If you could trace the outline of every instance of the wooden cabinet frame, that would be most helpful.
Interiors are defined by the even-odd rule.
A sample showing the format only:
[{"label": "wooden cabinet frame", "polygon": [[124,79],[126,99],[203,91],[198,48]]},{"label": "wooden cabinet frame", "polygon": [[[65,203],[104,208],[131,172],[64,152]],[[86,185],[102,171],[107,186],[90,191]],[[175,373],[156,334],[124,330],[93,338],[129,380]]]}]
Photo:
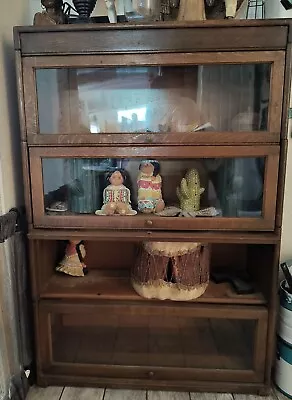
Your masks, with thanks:
[{"label": "wooden cabinet frame", "polygon": [[[78,24],[41,27],[15,27],[16,68],[19,99],[21,143],[30,254],[30,270],[35,322],[37,381],[39,385],[102,385],[108,387],[203,391],[268,394],[271,383],[271,372],[274,356],[279,256],[280,252],[287,145],[287,136],[292,54],[291,20],[224,20],[175,23],[165,22],[149,24]],[[70,68],[88,68],[128,66],[173,66],[247,64],[271,64],[268,125],[266,131],[224,132],[149,133],[129,134],[122,133],[84,134],[78,131],[68,134],[70,130],[40,135],[36,78],[36,69],[63,69],[66,76],[70,74]],[[111,217],[88,215],[60,216],[46,215],[44,210],[43,181],[41,158],[109,157],[116,158],[185,158],[234,157],[265,157],[264,184],[262,218],[165,218],[153,216]],[[136,315],[152,312],[180,313],[189,318],[195,318],[256,320],[256,331],[249,343],[254,346],[252,370],[231,369],[169,368],[162,363],[153,370],[142,365],[115,365],[60,363],[53,360],[51,327],[51,314],[89,315],[113,307],[124,316],[135,310]],[[260,296],[233,302],[231,297],[227,300],[215,294],[213,300],[209,300],[207,295],[199,301],[181,303],[150,301],[133,294],[125,293],[95,291],[95,282],[90,293],[79,286],[75,292],[52,285],[57,255],[62,241],[72,238],[98,242],[100,247],[92,245],[91,255],[92,267],[96,267],[95,258],[112,244],[119,243],[120,248],[129,242],[136,246],[145,240],[213,243],[221,246],[233,244],[245,246],[240,266],[249,270],[259,287]],[[232,268],[234,260],[226,250],[221,248],[223,259]],[[213,270],[218,266],[213,259]]]},{"label": "wooden cabinet frame", "polygon": [[[27,139],[29,145],[41,145],[96,144],[104,145],[113,143],[129,145],[138,144],[167,144],[171,145],[192,144],[213,144],[236,143],[241,144],[266,142],[267,143],[278,143],[280,139],[282,111],[282,95],[284,80],[285,53],[281,51],[258,51],[254,52],[207,53],[141,54],[108,55],[76,56],[58,56],[25,58],[23,62],[24,74],[24,92],[27,130],[28,134]],[[68,68],[112,67],[125,66],[173,66],[243,64],[258,64],[266,63],[271,65],[268,127],[267,131],[239,132],[216,132],[178,133],[174,132],[165,134],[158,133],[152,134],[115,134],[108,133],[95,135],[91,134],[81,134],[77,132],[70,134],[65,134],[61,132],[53,132],[49,134],[39,134],[36,75],[35,74],[36,69],[49,68],[55,69]]]},{"label": "wooden cabinet frame", "polygon": [[[94,148],[90,147],[70,148],[66,147],[48,148],[43,147],[30,148],[30,157],[31,177],[34,226],[44,228],[87,228],[110,229],[127,229],[166,230],[171,229],[188,231],[196,229],[201,230],[215,229],[248,230],[264,230],[273,231],[275,226],[276,199],[274,194],[277,189],[278,175],[279,147],[275,146],[219,146],[212,148],[205,146],[155,147],[106,147]],[[247,218],[203,217],[191,219],[172,217],[160,217],[153,215],[143,215],[120,217],[113,217],[89,215],[55,216],[45,214],[44,207],[42,168],[42,157],[55,158],[72,158],[77,157],[92,158],[96,157],[115,158],[147,158],[152,157],[161,159],[188,158],[245,157],[256,157],[261,156],[266,158],[264,182],[262,218]]]}]

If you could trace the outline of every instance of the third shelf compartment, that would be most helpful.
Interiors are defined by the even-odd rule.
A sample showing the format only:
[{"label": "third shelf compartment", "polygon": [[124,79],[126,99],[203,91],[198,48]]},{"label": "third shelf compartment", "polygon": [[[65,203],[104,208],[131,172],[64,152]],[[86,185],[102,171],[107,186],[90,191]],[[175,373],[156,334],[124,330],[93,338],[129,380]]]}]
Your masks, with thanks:
[{"label": "third shelf compartment", "polygon": [[[87,300],[108,300],[145,301],[145,298],[139,296],[133,288],[131,281],[131,270],[137,259],[137,250],[142,242],[119,242],[91,240],[84,242],[86,253],[85,261],[88,271],[88,275],[81,277],[70,276],[56,271],[55,269],[63,255],[66,242],[59,240],[30,240],[33,255],[31,264],[33,280],[33,295],[35,300],[39,298],[48,299]],[[274,259],[277,245],[271,244],[240,244],[236,243],[230,244],[212,243],[208,246],[210,250],[210,268],[211,278],[207,289],[203,295],[192,301],[200,303],[219,304],[258,305],[268,305],[272,297],[273,289],[272,278],[266,278],[274,275]],[[215,283],[217,274],[223,271],[229,276],[240,278],[244,275],[243,283],[248,283],[254,290],[248,294],[238,294],[230,279],[223,279],[221,283]],[[193,268],[192,264],[187,268]]]}]

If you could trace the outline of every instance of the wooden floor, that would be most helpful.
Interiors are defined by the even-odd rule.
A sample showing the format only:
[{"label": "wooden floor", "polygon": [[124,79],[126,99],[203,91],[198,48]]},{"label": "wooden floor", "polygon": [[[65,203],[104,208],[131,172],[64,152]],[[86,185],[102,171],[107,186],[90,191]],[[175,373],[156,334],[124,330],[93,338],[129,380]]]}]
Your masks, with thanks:
[{"label": "wooden floor", "polygon": [[93,388],[51,387],[43,389],[36,387],[32,387],[28,395],[27,400],[287,400],[287,398],[275,390],[269,397],[263,397],[250,395],[202,393],[174,392],[145,391],[133,390],[94,389]]}]

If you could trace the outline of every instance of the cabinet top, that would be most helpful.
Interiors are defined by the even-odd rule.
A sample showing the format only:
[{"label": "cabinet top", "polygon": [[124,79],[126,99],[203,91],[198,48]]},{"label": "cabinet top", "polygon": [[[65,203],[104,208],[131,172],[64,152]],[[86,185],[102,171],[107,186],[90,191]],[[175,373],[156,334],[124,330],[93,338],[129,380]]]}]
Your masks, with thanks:
[{"label": "cabinet top", "polygon": [[151,24],[135,24],[131,23],[121,24],[81,24],[46,26],[47,27],[24,26],[14,27],[14,39],[15,49],[20,51],[23,56],[35,55],[69,54],[102,54],[106,53],[165,52],[227,51],[250,50],[285,50],[292,39],[291,29],[292,19],[273,19],[269,20],[213,20],[189,22],[159,22]]}]

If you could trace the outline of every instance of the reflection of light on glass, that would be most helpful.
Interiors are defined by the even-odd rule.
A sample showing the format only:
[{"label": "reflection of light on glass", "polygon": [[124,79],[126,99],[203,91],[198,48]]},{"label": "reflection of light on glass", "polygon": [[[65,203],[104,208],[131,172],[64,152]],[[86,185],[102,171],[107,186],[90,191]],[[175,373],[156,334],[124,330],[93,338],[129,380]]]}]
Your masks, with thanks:
[{"label": "reflection of light on glass", "polygon": [[97,119],[96,115],[92,115],[94,116],[90,116],[90,132],[93,133],[100,133],[100,127],[98,123],[98,119]]},{"label": "reflection of light on glass", "polygon": [[141,121],[145,121],[146,119],[146,107],[140,107],[142,108],[138,108],[129,110],[119,110],[118,113],[118,122],[122,122],[124,118],[125,118],[131,121],[137,119],[135,120]]},{"label": "reflection of light on glass", "polygon": [[99,133],[100,131],[96,125],[92,123],[90,125],[90,132],[93,133]]}]

